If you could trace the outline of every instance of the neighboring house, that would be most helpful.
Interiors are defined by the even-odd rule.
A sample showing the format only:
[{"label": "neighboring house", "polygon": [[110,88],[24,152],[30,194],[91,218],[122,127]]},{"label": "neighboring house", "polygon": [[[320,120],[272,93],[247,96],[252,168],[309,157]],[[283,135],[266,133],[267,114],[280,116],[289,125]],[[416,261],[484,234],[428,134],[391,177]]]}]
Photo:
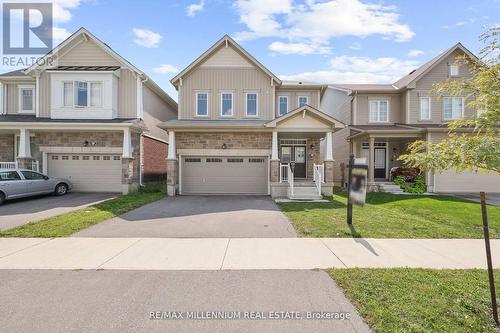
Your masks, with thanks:
[{"label": "neighboring house", "polygon": [[143,175],[145,179],[165,176],[166,166],[167,134],[156,126],[160,122],[177,117],[177,103],[141,71],[131,64],[85,29],[81,28],[42,59],[53,59],[51,66],[34,66],[0,75],[1,90],[0,117],[0,167],[11,167],[16,165],[21,168],[36,169],[49,175],[69,178],[73,182],[75,191],[127,192],[141,182]]},{"label": "neighboring house", "polygon": [[[476,59],[474,55],[459,43],[410,73],[393,84],[337,84],[329,86],[322,100],[321,109],[350,126],[346,129],[336,132],[333,139],[334,177],[335,184],[344,186],[347,181],[347,167],[350,151],[358,158],[366,158],[369,165],[369,184],[372,190],[378,190],[380,183],[389,180],[391,168],[402,166],[397,156],[407,152],[408,144],[419,139],[431,142],[439,142],[448,135],[447,123],[455,119],[471,117],[473,113],[466,107],[467,101],[462,97],[447,97],[439,98],[431,94],[431,88],[434,83],[451,79],[463,79],[470,76],[469,68],[464,64],[459,65],[455,60],[458,56],[464,55]],[[443,173],[426,172],[426,183],[430,192],[476,192],[481,191],[500,192],[500,179],[499,175],[470,172],[455,173],[452,169]],[[464,128],[464,132],[472,131]]]},{"label": "neighboring house", "polygon": [[336,130],[344,128],[344,124],[318,110],[326,85],[282,81],[228,36],[224,36],[171,81],[178,91],[179,101],[178,119],[164,122],[158,126],[168,131],[169,139],[167,186],[169,194],[269,194],[275,197],[319,197],[319,192],[332,193],[333,185],[333,163],[331,150],[320,156],[320,139],[332,144],[332,135]]}]

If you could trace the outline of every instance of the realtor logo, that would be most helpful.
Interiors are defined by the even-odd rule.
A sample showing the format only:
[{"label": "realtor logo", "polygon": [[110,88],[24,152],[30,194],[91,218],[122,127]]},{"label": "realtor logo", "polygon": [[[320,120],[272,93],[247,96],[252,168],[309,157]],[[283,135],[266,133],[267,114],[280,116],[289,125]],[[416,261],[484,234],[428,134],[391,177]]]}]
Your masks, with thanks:
[{"label": "realtor logo", "polygon": [[48,53],[52,48],[52,34],[53,28],[52,3],[21,3],[13,2],[5,3],[2,4],[3,20],[3,54],[8,55],[24,55],[31,54],[36,55]]}]

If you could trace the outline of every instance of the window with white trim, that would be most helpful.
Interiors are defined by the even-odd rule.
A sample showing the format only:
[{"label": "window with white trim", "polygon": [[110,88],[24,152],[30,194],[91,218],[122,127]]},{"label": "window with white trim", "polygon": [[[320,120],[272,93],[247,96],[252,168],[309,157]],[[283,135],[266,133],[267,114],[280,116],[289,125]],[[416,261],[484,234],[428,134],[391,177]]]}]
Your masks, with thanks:
[{"label": "window with white trim", "polygon": [[257,93],[246,93],[246,116],[257,116],[258,114],[258,108],[257,104],[258,102],[258,98]]},{"label": "window with white trim", "polygon": [[459,76],[459,65],[457,64],[449,64],[449,76]]},{"label": "window with white trim", "polygon": [[288,96],[279,96],[279,103],[278,107],[279,115],[283,115],[287,113],[288,111]]},{"label": "window with white trim", "polygon": [[462,97],[443,97],[443,119],[446,120],[456,120],[462,118],[464,114],[464,98]]},{"label": "window with white trim", "polygon": [[308,104],[308,96],[299,96],[298,99],[298,107],[301,107],[307,104]]},{"label": "window with white trim", "polygon": [[102,82],[76,81],[68,81],[63,83],[63,105],[66,107],[87,108],[88,107],[102,107],[103,93],[103,86]]},{"label": "window with white trim", "polygon": [[19,112],[24,113],[33,113],[34,111],[34,87],[30,86],[20,86],[19,89]]},{"label": "window with white trim", "polygon": [[221,116],[233,116],[233,93],[221,93]]},{"label": "window with white trim", "polygon": [[387,100],[369,100],[369,121],[372,122],[387,122],[389,121],[388,117],[389,113],[389,101]]},{"label": "window with white trim", "polygon": [[200,93],[196,93],[196,115],[199,116],[208,116],[208,93],[206,92],[198,92]]},{"label": "window with white trim", "polygon": [[430,120],[431,118],[431,101],[430,97],[426,96],[427,97],[420,97],[420,120]]}]

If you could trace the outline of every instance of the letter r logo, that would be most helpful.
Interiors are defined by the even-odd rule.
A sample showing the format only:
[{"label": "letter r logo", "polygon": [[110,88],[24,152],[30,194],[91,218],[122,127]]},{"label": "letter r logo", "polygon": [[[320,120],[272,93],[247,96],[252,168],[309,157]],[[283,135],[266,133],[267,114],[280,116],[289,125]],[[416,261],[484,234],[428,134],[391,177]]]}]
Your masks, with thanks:
[{"label": "letter r logo", "polygon": [[3,54],[44,54],[48,52],[52,49],[52,36],[53,28],[52,3],[3,3],[2,9],[3,15]]}]

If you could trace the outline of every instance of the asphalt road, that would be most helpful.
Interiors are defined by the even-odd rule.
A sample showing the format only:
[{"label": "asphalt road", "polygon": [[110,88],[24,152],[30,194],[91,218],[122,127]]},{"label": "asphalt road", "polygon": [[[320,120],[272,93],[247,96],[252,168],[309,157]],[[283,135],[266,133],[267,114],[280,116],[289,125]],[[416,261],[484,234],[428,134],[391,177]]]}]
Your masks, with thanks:
[{"label": "asphalt road", "polygon": [[[0,331],[5,332],[260,332],[369,332],[368,328],[334,282],[324,271],[114,271],[0,270]],[[150,319],[152,312],[161,312],[153,316],[166,317],[162,312],[180,311],[184,318],[192,311],[205,316],[201,311],[226,311],[226,316],[252,316],[257,317],[298,316],[290,312],[300,312],[303,319],[308,311],[348,313],[349,319],[342,320],[334,319],[319,320],[297,319],[280,320],[276,319],[240,319],[224,320],[202,319],[178,319],[174,320]]]}]

